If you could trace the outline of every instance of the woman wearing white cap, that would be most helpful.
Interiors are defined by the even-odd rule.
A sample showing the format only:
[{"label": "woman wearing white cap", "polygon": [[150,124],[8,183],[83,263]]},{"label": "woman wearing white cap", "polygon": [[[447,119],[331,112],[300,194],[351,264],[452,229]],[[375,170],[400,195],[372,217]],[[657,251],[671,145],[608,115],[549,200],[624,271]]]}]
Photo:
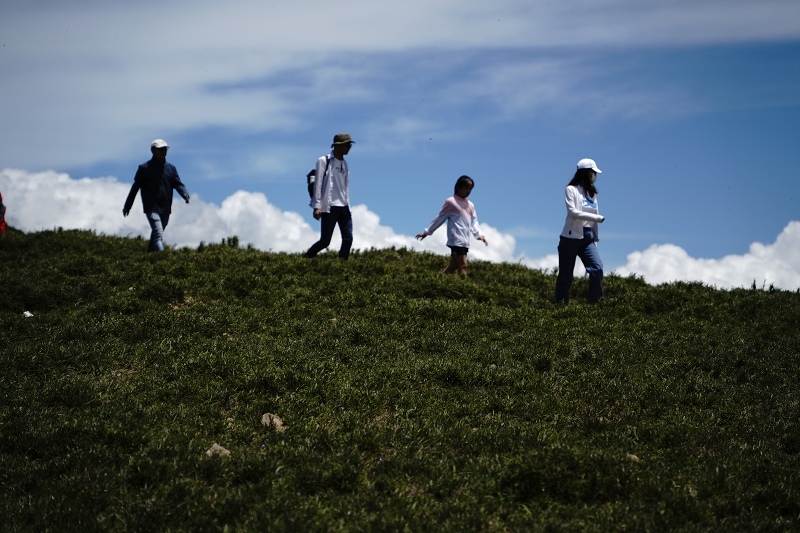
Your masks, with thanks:
[{"label": "woman wearing white cap", "polygon": [[567,212],[566,221],[561,234],[558,248],[559,256],[559,269],[556,283],[555,296],[557,302],[568,303],[576,257],[580,257],[589,277],[588,303],[593,304],[603,299],[603,265],[598,253],[596,243],[599,239],[599,226],[605,219],[599,212],[596,196],[598,192],[594,184],[600,171],[593,159],[581,159],[577,165],[577,170],[565,190],[565,200]]}]

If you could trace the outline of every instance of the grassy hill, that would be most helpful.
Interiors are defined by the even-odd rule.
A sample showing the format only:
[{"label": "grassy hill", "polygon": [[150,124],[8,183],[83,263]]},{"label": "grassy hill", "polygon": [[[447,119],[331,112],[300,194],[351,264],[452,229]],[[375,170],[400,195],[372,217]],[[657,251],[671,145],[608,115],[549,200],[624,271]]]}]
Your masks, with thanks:
[{"label": "grassy hill", "polygon": [[[679,283],[653,287],[636,278],[607,277],[605,304],[585,306],[586,281],[576,279],[573,303],[565,307],[552,302],[554,276],[515,265],[472,262],[468,280],[439,274],[447,258],[403,250],[356,252],[347,263],[328,253],[314,260],[238,247],[237,239],[147,255],[144,240],[100,236],[90,232],[58,230],[27,234],[12,231],[0,244],[0,531],[267,531],[383,531],[784,531],[800,529],[800,293],[759,289],[721,291],[698,284]],[[264,413],[276,414],[285,424],[284,431],[261,425]],[[206,454],[217,443],[231,455]]]}]

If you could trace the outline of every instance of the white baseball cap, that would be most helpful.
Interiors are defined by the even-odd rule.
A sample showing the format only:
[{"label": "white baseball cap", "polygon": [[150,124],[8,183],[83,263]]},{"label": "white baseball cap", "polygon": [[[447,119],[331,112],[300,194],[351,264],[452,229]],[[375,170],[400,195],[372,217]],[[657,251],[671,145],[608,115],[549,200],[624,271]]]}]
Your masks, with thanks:
[{"label": "white baseball cap", "polygon": [[157,139],[151,142],[151,148],[155,148],[157,149],[164,148],[168,148],[168,145],[165,140],[161,139]]},{"label": "white baseball cap", "polygon": [[577,164],[577,169],[590,169],[597,173],[603,173],[596,165],[595,161],[592,159],[585,158],[580,160]]}]

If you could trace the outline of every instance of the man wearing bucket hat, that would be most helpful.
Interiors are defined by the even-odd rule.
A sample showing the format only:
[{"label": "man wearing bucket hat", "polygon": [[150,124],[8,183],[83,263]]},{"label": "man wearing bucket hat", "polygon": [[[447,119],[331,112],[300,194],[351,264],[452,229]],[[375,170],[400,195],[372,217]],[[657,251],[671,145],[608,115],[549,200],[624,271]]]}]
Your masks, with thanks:
[{"label": "man wearing bucket hat", "polygon": [[342,243],[338,254],[340,259],[347,260],[349,256],[353,240],[353,229],[352,218],[349,206],[349,170],[345,157],[349,152],[354,142],[348,133],[337,133],[333,139],[331,154],[318,158],[316,165],[316,178],[314,182],[314,195],[310,202],[313,209],[314,218],[321,221],[321,238],[309,248],[305,255],[309,258],[313,258],[330,244],[335,226],[339,226]]},{"label": "man wearing bucket hat", "polygon": [[584,158],[577,163],[577,170],[565,190],[565,201],[567,213],[565,224],[561,234],[558,248],[559,258],[559,266],[555,292],[556,302],[568,303],[576,257],[580,257],[589,277],[588,303],[593,304],[603,300],[603,265],[598,253],[596,243],[599,239],[599,224],[605,221],[605,217],[600,215],[596,196],[598,192],[594,184],[601,171],[592,159]]},{"label": "man wearing bucket hat", "polygon": [[180,195],[188,205],[190,198],[189,193],[181,180],[175,167],[165,161],[169,145],[162,139],[156,139],[151,144],[151,159],[138,167],[132,186],[123,208],[123,215],[127,217],[134,202],[137,192],[141,191],[141,198],[144,212],[151,227],[151,234],[147,252],[163,251],[163,233],[169,221],[173,196],[173,191],[177,190]]}]

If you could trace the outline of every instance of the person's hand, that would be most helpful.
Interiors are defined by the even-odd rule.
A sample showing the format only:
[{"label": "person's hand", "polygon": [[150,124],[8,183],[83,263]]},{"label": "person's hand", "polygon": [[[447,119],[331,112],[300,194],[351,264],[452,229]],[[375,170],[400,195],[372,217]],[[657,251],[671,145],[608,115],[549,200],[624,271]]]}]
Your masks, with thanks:
[{"label": "person's hand", "polygon": [[482,241],[487,247],[488,245],[488,241],[485,236],[482,236],[478,237],[478,240]]},{"label": "person's hand", "polygon": [[427,235],[426,233],[422,232],[416,235],[416,239],[421,240],[423,240]]},{"label": "person's hand", "polygon": [[605,221],[605,217],[603,216],[599,222],[602,223]]},{"label": "person's hand", "polygon": [[313,214],[314,219],[319,220],[321,216],[321,210],[319,209],[314,209]]},{"label": "person's hand", "polygon": [[188,194],[185,198],[186,205],[187,203],[188,205],[190,201],[190,197]]},{"label": "person's hand", "polygon": [[128,216],[130,211],[127,209],[123,208],[122,212],[124,217],[126,217]]}]

